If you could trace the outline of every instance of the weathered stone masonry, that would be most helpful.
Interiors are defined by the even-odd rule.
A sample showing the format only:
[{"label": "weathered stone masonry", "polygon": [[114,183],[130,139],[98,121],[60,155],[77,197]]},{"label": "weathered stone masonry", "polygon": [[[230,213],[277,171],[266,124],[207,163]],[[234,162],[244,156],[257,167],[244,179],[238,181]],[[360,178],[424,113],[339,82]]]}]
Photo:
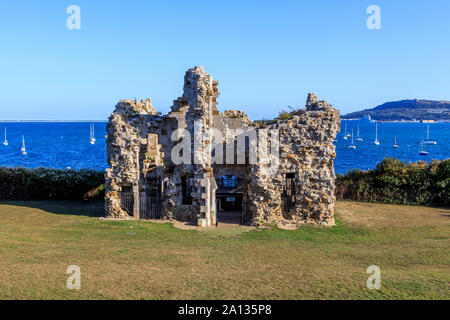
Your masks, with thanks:
[{"label": "weathered stone masonry", "polygon": [[[234,198],[234,210],[241,210],[242,222],[256,225],[267,223],[280,223],[298,225],[307,221],[323,225],[334,225],[335,179],[333,163],[335,156],[334,140],[339,130],[339,112],[313,94],[308,95],[306,108],[293,111],[289,120],[275,120],[253,123],[242,111],[230,110],[220,113],[217,108],[218,84],[200,66],[186,71],[183,96],[176,99],[168,115],[159,115],[152,106],[150,100],[121,100],[109,119],[107,148],[109,167],[106,171],[106,215],[110,218],[143,219],[156,217],[192,221],[202,226],[210,226],[216,223],[218,210],[223,210],[222,205],[229,205],[228,200]],[[256,163],[249,160],[250,149],[256,145],[260,147],[265,140],[269,149],[276,147],[273,138],[280,142],[275,156],[258,154]],[[237,137],[230,135],[232,129],[254,130],[258,136],[257,143],[251,139],[240,147]],[[188,135],[182,136],[180,129],[186,129],[190,136],[189,144],[191,161],[175,165],[173,155],[189,158],[189,151],[183,148]],[[211,128],[223,134],[221,142],[207,134]],[[224,177],[230,176],[237,181],[231,188],[223,185]],[[245,156],[245,163],[237,164],[226,160]],[[221,149],[224,161],[217,161]],[[278,162],[274,172],[273,160]]]}]

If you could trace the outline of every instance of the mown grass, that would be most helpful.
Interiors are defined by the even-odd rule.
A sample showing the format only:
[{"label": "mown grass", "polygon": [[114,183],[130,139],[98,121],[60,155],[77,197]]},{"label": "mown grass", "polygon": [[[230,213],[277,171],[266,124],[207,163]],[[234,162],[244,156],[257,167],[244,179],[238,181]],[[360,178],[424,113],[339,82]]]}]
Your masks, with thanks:
[{"label": "mown grass", "polygon": [[[299,230],[261,229],[243,233],[238,230],[208,230],[204,232],[179,230],[168,224],[158,224],[141,221],[103,221],[95,218],[103,212],[103,203],[63,202],[9,202],[0,204],[0,299],[7,299],[419,299],[448,299],[450,278],[449,235],[450,213],[448,209],[341,202],[336,206],[337,224],[334,228],[303,226]],[[375,264],[381,268],[382,290],[369,290],[366,286],[366,267]],[[81,290],[66,289],[66,268],[70,265],[79,265],[82,274]]]}]

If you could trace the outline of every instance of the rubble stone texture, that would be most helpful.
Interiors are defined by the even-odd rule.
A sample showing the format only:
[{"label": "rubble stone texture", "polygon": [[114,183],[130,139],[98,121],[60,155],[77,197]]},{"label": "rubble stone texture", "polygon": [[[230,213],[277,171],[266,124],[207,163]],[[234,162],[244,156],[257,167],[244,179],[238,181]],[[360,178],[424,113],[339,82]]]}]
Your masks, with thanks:
[{"label": "rubble stone texture", "polygon": [[[308,222],[330,226],[334,225],[335,179],[333,163],[335,156],[334,140],[339,130],[339,112],[325,101],[319,101],[312,92],[307,97],[306,108],[292,111],[292,119],[286,120],[277,119],[256,123],[250,120],[243,111],[229,110],[222,113],[217,110],[218,84],[201,66],[186,71],[183,96],[174,101],[170,112],[166,115],[159,115],[152,106],[150,99],[139,101],[123,100],[118,103],[115,110],[109,118],[107,148],[109,167],[106,171],[106,195],[105,208],[107,217],[119,219],[143,219],[150,218],[147,212],[158,213],[162,219],[175,219],[194,222],[201,226],[215,225],[217,218],[219,183],[220,177],[228,174],[237,177],[238,185],[235,191],[242,197],[242,219],[246,224],[259,225],[270,223],[296,225]],[[240,150],[236,136],[232,134],[232,129],[256,130],[258,139],[245,144],[244,150]],[[274,138],[279,138],[279,147],[274,155],[265,155],[258,150],[256,163],[248,160],[251,147],[265,147],[261,141],[266,141],[268,148],[275,147]],[[179,164],[174,162],[174,154],[191,161]],[[236,159],[247,154],[245,163],[237,164]],[[210,129],[215,129],[221,136],[208,135]],[[185,129],[190,135],[182,134],[180,129]],[[222,149],[224,157],[219,157]],[[229,164],[231,158],[236,161]]]}]

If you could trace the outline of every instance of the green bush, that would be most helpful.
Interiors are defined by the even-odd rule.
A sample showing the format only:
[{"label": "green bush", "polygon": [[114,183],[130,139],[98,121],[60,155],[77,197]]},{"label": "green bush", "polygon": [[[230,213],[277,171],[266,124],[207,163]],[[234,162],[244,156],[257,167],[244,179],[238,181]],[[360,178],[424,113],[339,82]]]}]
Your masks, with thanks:
[{"label": "green bush", "polygon": [[374,170],[364,171],[355,170],[349,172],[345,175],[338,175],[336,193],[337,199],[346,200],[402,204],[450,206],[450,160],[438,161],[432,161],[429,165],[425,162],[421,161],[414,163],[403,162],[397,159],[385,158]]},{"label": "green bush", "polygon": [[[83,169],[84,170],[68,170],[41,168],[33,169],[28,169],[20,167],[14,168],[0,167],[0,200],[80,200],[88,198],[95,199],[103,199],[105,190],[101,187],[104,183],[104,173],[96,171]],[[88,197],[84,194],[89,194],[89,191],[92,196]],[[96,188],[99,192],[91,192]]]},{"label": "green bush", "polygon": [[436,168],[434,174],[435,181],[433,190],[435,202],[441,204],[445,206],[450,206],[450,160],[446,160],[438,163]]}]

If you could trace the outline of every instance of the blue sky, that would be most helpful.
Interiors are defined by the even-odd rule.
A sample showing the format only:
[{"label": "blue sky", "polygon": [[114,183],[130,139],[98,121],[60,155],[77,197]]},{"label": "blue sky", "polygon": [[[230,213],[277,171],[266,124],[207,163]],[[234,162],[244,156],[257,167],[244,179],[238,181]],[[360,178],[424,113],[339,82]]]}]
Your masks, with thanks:
[{"label": "blue sky", "polygon": [[[288,105],[303,107],[308,92],[313,92],[345,113],[375,106],[387,101],[414,98],[450,100],[450,0],[421,1],[417,0],[275,1],[258,0],[224,1],[97,1],[93,0],[25,1],[18,0],[0,2],[0,119],[67,120],[107,119],[117,101],[126,98],[151,98],[155,109],[167,113],[173,100],[182,94],[183,78],[186,69],[201,64],[220,84],[219,110],[237,108],[245,110],[252,119],[271,118]],[[81,30],[67,30],[66,25],[66,8],[73,3],[81,8]],[[381,8],[382,30],[367,30],[367,7],[373,3]]]}]

